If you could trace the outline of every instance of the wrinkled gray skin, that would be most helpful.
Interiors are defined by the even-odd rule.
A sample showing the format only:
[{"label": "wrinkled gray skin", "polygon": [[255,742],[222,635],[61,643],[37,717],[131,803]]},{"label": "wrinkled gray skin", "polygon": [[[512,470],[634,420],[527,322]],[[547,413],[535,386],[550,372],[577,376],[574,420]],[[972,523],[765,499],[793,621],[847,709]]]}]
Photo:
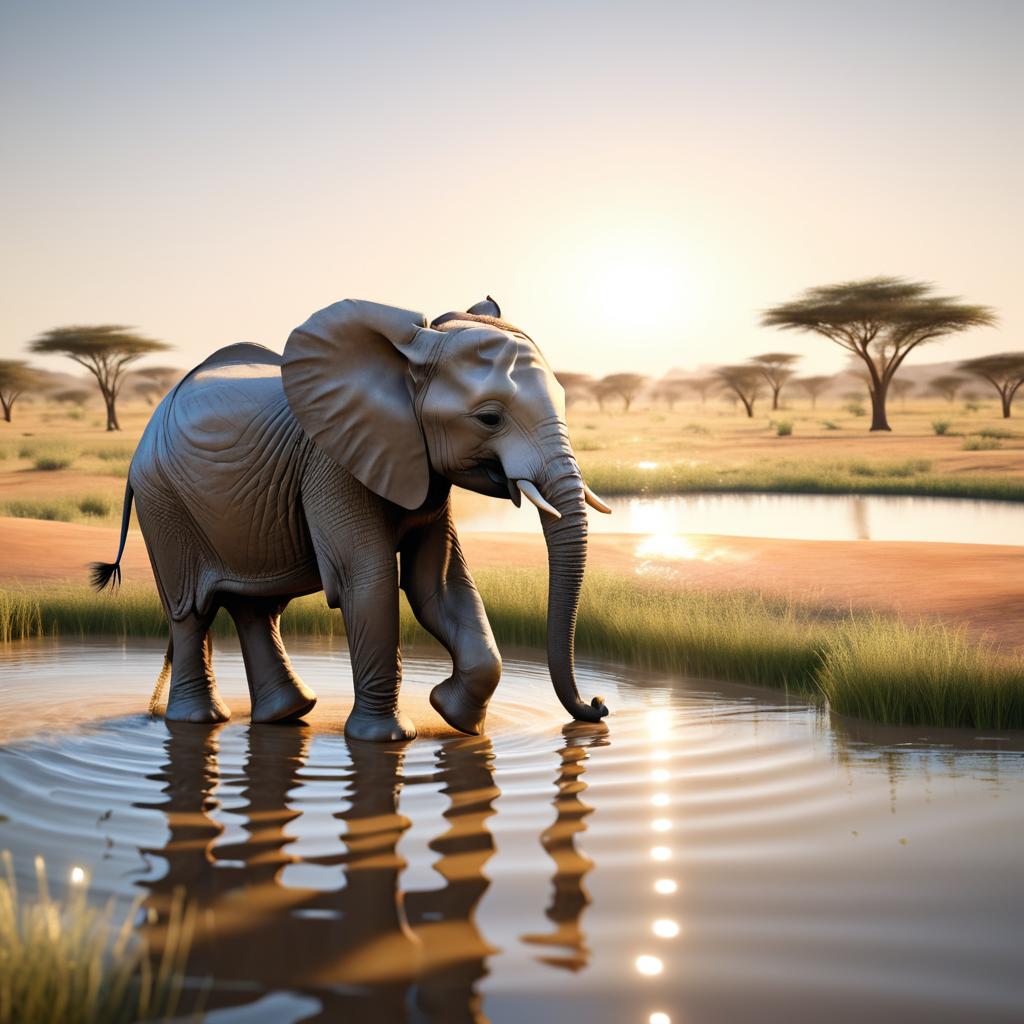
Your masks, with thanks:
[{"label": "wrinkled gray skin", "polygon": [[[565,709],[578,720],[597,721],[608,711],[599,698],[584,704],[573,679],[573,637],[586,556],[588,494],[568,439],[562,390],[532,339],[505,322],[490,298],[467,313],[448,314],[427,327],[421,314],[351,299],[319,311],[291,334],[283,356],[251,344],[229,345],[200,364],[161,402],[146,429],[130,468],[121,550],[133,496],[171,631],[168,720],[222,722],[230,714],[216,691],[208,629],[219,606],[227,608],[237,626],[250,689],[253,722],[285,721],[307,714],[317,699],[291,668],[277,625],[289,599],[321,590],[345,618],[355,684],[355,704],[344,730],[351,738],[384,741],[412,738],[416,728],[397,706],[401,674],[398,591],[402,587],[417,618],[450,652],[454,671],[430,693],[432,706],[458,731],[479,734],[502,666],[484,608],[458,543],[450,505],[451,484],[518,502],[521,491],[538,505],[549,554],[548,659],[554,688]],[[94,567],[97,586],[119,571],[115,563]]]}]

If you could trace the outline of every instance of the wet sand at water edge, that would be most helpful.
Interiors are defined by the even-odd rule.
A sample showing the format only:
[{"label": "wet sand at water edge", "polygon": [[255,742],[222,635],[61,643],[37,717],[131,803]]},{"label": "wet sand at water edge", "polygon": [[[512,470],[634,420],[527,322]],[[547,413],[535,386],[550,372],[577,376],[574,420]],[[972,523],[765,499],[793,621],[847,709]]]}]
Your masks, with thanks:
[{"label": "wet sand at water edge", "polygon": [[[590,537],[589,569],[688,587],[723,591],[752,590],[830,607],[850,607],[895,613],[909,619],[926,618],[967,626],[974,635],[988,634],[1005,649],[1024,647],[1024,547],[988,545],[860,541],[805,541],[684,534],[669,537],[631,534],[603,534]],[[115,527],[0,518],[0,585],[31,585],[64,581],[85,583],[87,562],[113,558],[119,535]],[[547,559],[539,527],[536,535],[462,532],[463,548],[472,568],[543,567]],[[146,582],[152,578],[141,533],[131,530],[122,564],[125,581]]]}]

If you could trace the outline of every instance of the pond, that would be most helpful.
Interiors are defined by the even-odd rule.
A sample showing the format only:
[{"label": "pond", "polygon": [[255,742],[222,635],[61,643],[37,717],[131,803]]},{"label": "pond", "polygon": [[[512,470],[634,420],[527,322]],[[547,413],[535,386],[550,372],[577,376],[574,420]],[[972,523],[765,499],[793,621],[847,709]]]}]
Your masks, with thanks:
[{"label": "pond", "polygon": [[1024,737],[868,730],[840,723],[782,695],[589,663],[579,669],[584,694],[603,693],[613,714],[600,726],[566,725],[540,663],[509,656],[485,738],[448,735],[426,705],[426,693],[446,669],[429,651],[409,654],[402,702],[421,727],[420,739],[400,747],[347,743],[339,731],[352,689],[345,647],[310,641],[290,643],[299,672],[322,696],[309,725],[250,727],[244,717],[245,683],[237,650],[218,652],[220,687],[239,712],[225,727],[174,726],[141,715],[162,652],[159,643],[45,642],[12,647],[0,656],[0,847],[12,850],[20,883],[31,888],[33,856],[41,853],[58,884],[81,867],[96,897],[144,898],[143,921],[164,915],[177,886],[202,909],[189,974],[213,979],[207,1002],[210,1022],[372,1021],[589,1022],[824,1020],[1019,1021],[1023,989]]},{"label": "pond", "polygon": [[[590,527],[593,532],[663,535],[686,533],[812,540],[926,541],[931,542],[1024,545],[1024,505],[1006,502],[946,498],[839,495],[742,494],[696,494],[665,497],[619,497],[607,500],[613,509],[613,515],[590,514]],[[537,511],[526,503],[518,510],[511,502],[485,498],[459,491],[457,495],[457,521],[461,531],[537,532]]]}]

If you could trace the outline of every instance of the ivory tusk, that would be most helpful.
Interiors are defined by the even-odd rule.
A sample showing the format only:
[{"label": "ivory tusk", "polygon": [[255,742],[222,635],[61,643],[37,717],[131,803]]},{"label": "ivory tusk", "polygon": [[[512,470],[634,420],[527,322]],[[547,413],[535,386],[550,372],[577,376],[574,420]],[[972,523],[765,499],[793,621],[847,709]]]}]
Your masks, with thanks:
[{"label": "ivory tusk", "polygon": [[557,519],[561,518],[560,512],[547,502],[543,497],[533,482],[525,479],[518,479],[515,483],[523,495],[540,510],[548,513],[552,515]]},{"label": "ivory tusk", "polygon": [[584,483],[584,492],[586,503],[598,511],[607,514],[612,514],[612,509],[601,499]]}]

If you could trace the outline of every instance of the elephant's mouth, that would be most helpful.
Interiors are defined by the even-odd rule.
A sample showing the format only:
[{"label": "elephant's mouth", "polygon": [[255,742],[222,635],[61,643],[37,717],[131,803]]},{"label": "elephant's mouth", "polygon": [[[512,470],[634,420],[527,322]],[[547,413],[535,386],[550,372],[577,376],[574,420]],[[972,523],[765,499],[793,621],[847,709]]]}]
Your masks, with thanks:
[{"label": "elephant's mouth", "polygon": [[467,468],[445,472],[445,476],[453,483],[466,489],[492,497],[501,498],[511,498],[518,507],[520,499],[519,492],[514,483],[509,481],[501,464],[497,459],[484,459]]}]

